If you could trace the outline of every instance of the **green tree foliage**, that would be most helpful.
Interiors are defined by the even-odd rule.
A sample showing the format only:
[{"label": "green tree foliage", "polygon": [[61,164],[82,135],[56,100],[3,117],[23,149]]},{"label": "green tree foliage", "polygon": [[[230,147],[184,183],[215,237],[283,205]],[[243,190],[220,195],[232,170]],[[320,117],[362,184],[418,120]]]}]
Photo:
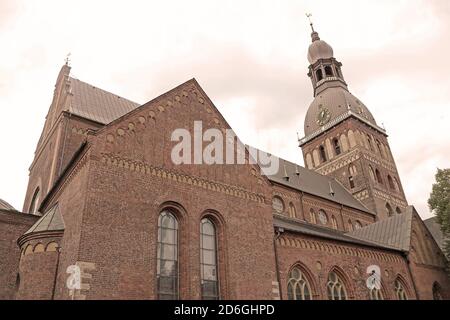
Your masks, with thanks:
[{"label": "green tree foliage", "polygon": [[432,211],[436,214],[438,223],[440,224],[443,235],[445,240],[444,249],[446,256],[450,261],[450,169],[438,169],[436,176],[436,182],[433,186],[431,194],[428,203]]}]

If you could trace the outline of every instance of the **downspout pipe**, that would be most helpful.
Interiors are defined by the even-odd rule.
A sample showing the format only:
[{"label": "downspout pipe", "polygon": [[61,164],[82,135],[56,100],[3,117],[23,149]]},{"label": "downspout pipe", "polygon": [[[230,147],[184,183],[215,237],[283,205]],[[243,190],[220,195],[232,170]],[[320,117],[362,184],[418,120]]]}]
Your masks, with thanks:
[{"label": "downspout pipe", "polygon": [[277,241],[281,236],[284,232],[284,229],[282,228],[277,228],[279,227],[275,228],[275,233],[273,241],[275,258],[275,263],[276,273],[278,284],[279,290],[280,300],[283,300],[282,287],[281,283],[281,279],[279,265],[279,260],[277,247],[276,243]]}]

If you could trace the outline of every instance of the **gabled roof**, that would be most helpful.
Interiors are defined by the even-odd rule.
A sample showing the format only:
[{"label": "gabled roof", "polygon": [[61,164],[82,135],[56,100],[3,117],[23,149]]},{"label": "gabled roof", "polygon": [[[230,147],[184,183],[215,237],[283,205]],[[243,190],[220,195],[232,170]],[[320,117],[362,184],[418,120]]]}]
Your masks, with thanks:
[{"label": "gabled roof", "polygon": [[26,235],[39,232],[50,231],[62,231],[66,228],[61,215],[58,204],[56,204],[41,217],[28,231],[23,234]]},{"label": "gabled roof", "polygon": [[408,252],[410,248],[410,244],[412,227],[412,220],[414,208],[411,206],[406,209],[405,213],[397,215],[370,225],[358,230],[347,233],[347,235],[356,239],[372,242],[372,243],[385,246],[406,252]]},{"label": "gabled roof", "polygon": [[362,245],[379,248],[386,249],[394,249],[392,248],[369,241],[362,240],[349,236],[345,233],[339,230],[335,230],[301,221],[295,220],[284,216],[274,215],[274,226],[278,228],[282,228],[286,231],[303,234],[315,237],[318,237],[326,239],[339,241],[358,245]]},{"label": "gabled roof", "polygon": [[432,235],[438,245],[441,249],[442,250],[444,250],[444,237],[440,226],[437,221],[437,217],[433,217],[428,219],[424,221],[424,223],[429,231]]},{"label": "gabled roof", "polygon": [[137,108],[140,104],[131,101],[86,83],[74,78],[70,77],[70,91],[72,95],[69,107],[68,112],[102,124],[107,124]]},{"label": "gabled roof", "polygon": [[[356,209],[375,215],[375,214],[366,207],[350,193],[338,182],[334,179],[320,174],[283,159],[279,159],[279,171],[274,175],[267,175],[268,179],[279,184],[307,193]],[[286,180],[285,175],[285,169],[288,176],[290,180]],[[333,196],[331,191],[335,194]]]},{"label": "gabled roof", "polygon": [[[266,175],[269,180],[334,202],[372,214],[375,214],[364,206],[361,202],[356,199],[339,183],[335,180],[282,159],[280,159],[280,165],[278,173],[274,175]],[[69,112],[77,115],[106,125],[124,116],[139,107],[141,105],[76,79],[70,77],[71,92],[72,96]],[[289,181],[284,180],[284,167],[290,177]],[[201,89],[200,85],[194,79],[187,82],[193,81]],[[330,185],[335,195],[330,195]],[[296,175],[296,168],[298,168],[300,175]],[[150,103],[158,98],[148,102]]]}]

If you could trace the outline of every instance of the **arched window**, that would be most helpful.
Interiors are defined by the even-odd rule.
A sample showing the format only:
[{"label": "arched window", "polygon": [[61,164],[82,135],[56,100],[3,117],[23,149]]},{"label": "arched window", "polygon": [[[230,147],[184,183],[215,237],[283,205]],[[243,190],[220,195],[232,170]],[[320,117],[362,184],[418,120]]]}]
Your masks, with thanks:
[{"label": "arched window", "polygon": [[157,261],[157,287],[158,299],[163,300],[176,300],[179,296],[179,286],[178,263],[178,222],[175,216],[170,211],[162,211],[158,220],[158,238]]},{"label": "arched window", "polygon": [[350,231],[354,231],[354,227],[352,222],[349,218],[348,223],[349,232]]},{"label": "arched window", "polygon": [[213,222],[208,217],[201,220],[201,247],[200,245],[201,253],[201,285],[202,299],[207,300],[219,300],[219,284],[218,273],[217,250],[217,239],[216,228]]},{"label": "arched window", "polygon": [[374,288],[370,290],[369,291],[370,300],[384,300],[384,297],[381,289]]},{"label": "arched window", "polygon": [[335,217],[336,216],[332,216],[331,220],[333,229],[337,229],[336,230],[338,229],[337,221]]},{"label": "arched window", "polygon": [[341,149],[338,138],[334,138],[332,141],[336,156],[340,155],[341,153]]},{"label": "arched window", "polygon": [[363,228],[363,227],[360,221],[356,221],[355,224],[355,230],[358,230]]},{"label": "arched window", "polygon": [[327,77],[333,77],[333,73],[332,68],[331,66],[325,66],[325,73]]},{"label": "arched window", "polygon": [[310,222],[314,224],[316,224],[317,223],[316,218],[315,212],[314,209],[311,208],[310,211]]},{"label": "arched window", "polygon": [[377,168],[375,172],[376,174],[377,181],[379,184],[383,184],[383,182],[381,174],[379,170]]},{"label": "arched window", "polygon": [[394,188],[396,191],[400,191],[399,184],[397,178],[393,177],[395,178],[393,178]]},{"label": "arched window", "polygon": [[335,66],[336,76],[337,77],[342,77],[340,68],[337,66]]},{"label": "arched window", "polygon": [[289,278],[287,287],[288,289],[288,300],[312,300],[312,294],[310,285],[308,280],[304,272],[300,268],[296,267],[289,273]]},{"label": "arched window", "polygon": [[373,149],[372,140],[370,136],[371,135],[367,135],[366,137],[368,145],[368,147],[371,151],[375,151]]},{"label": "arched window", "polygon": [[316,77],[318,82],[322,80],[323,78],[323,74],[321,69],[318,69],[316,72]]},{"label": "arched window", "polygon": [[398,207],[396,207],[396,212],[397,214],[401,214],[402,212],[400,208]]},{"label": "arched window", "polygon": [[393,215],[394,213],[392,208],[390,204],[388,203],[386,203],[386,210],[388,217],[394,216]]},{"label": "arched window", "polygon": [[294,204],[291,202],[289,205],[289,216],[292,218],[296,218],[296,210]]},{"label": "arched window", "polygon": [[40,198],[40,189],[38,186],[35,191],[33,195],[33,197],[30,205],[29,212],[30,214],[34,214],[36,213],[38,209],[38,205]]},{"label": "arched window", "polygon": [[372,167],[372,166],[369,165],[369,174],[373,182],[376,182],[375,175],[375,173]]},{"label": "arched window", "polygon": [[380,141],[376,140],[377,149],[379,153],[382,157],[383,159],[384,157],[384,153],[383,153]]},{"label": "arched window", "polygon": [[321,162],[326,162],[327,160],[325,149],[323,145],[322,144],[319,148],[319,151]]},{"label": "arched window", "polygon": [[395,187],[392,177],[389,175],[388,176],[388,180],[389,188],[393,190],[396,190]]},{"label": "arched window", "polygon": [[441,289],[440,285],[436,282],[433,285],[433,300],[444,300],[442,296]]},{"label": "arched window", "polygon": [[397,279],[395,282],[395,290],[396,296],[398,300],[408,300],[408,297],[404,285],[400,279]]},{"label": "arched window", "polygon": [[352,176],[356,176],[357,174],[357,170],[355,165],[351,164],[350,163],[348,170],[350,175]]},{"label": "arched window", "polygon": [[332,273],[331,271],[328,277],[327,288],[328,299],[331,300],[348,300],[346,288],[343,281],[342,280],[337,273],[333,271]]},{"label": "arched window", "polygon": [[349,184],[351,189],[354,189],[355,188],[355,184],[354,180],[352,176],[350,176],[349,179]]}]

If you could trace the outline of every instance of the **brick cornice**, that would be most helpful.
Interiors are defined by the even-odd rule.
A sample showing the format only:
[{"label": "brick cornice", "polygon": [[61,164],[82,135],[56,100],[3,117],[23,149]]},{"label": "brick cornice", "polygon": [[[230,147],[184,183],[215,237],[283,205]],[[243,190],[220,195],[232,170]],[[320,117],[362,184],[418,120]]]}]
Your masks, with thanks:
[{"label": "brick cornice", "polygon": [[109,166],[113,166],[142,174],[155,176],[164,179],[171,180],[176,182],[191,185],[203,189],[219,192],[239,198],[261,203],[266,203],[266,199],[264,195],[247,190],[239,186],[222,183],[195,176],[193,176],[159,167],[153,166],[144,162],[137,160],[128,159],[115,154],[110,154],[102,153],[100,161]]}]

